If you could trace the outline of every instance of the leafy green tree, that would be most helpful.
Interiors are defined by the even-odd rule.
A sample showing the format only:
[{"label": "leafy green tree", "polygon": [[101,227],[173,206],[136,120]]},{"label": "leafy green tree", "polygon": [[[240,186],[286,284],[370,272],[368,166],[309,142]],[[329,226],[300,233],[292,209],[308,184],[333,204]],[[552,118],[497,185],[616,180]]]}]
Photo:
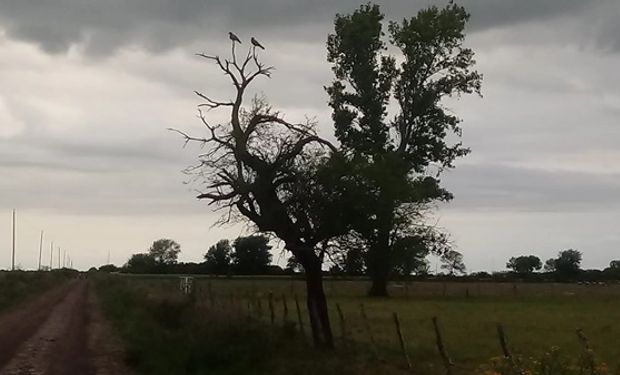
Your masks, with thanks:
[{"label": "leafy green tree", "polygon": [[542,268],[542,263],[539,257],[532,255],[526,256],[511,257],[506,265],[506,267],[521,275],[527,275],[532,273]]},{"label": "leafy green tree", "polygon": [[171,265],[176,264],[178,256],[181,250],[179,244],[174,241],[170,239],[161,239],[154,242],[148,251],[149,255],[153,258],[156,263],[161,266],[167,266]]},{"label": "leafy green tree", "polygon": [[[384,16],[377,5],[367,4],[348,15],[336,15],[335,32],[327,38],[328,60],[332,65],[335,79],[327,89],[337,138],[348,163],[348,168],[356,181],[357,194],[364,192],[355,205],[366,213],[352,212],[349,219],[367,244],[366,266],[372,279],[371,295],[386,295],[388,279],[395,265],[392,261],[397,242],[411,236],[412,228],[423,225],[425,212],[433,207],[433,202],[450,200],[453,196],[440,186],[438,176],[444,169],[453,167],[454,160],[469,153],[459,142],[451,142],[461,136],[460,119],[447,109],[442,101],[447,97],[480,92],[482,76],[471,68],[475,63],[473,50],[463,47],[464,29],[469,17],[464,8],[451,3],[444,8],[430,7],[419,11],[417,15],[400,23],[391,22],[388,28],[390,45],[399,51],[398,64],[396,57],[388,54],[383,29]],[[389,113],[388,108],[394,102],[395,113]]]},{"label": "leafy green tree", "polygon": [[234,251],[231,255],[234,272],[237,274],[247,275],[266,274],[272,259],[270,251],[269,239],[265,236],[261,235],[253,235],[255,236],[241,237],[237,238],[233,243]]},{"label": "leafy green tree", "polygon": [[612,260],[609,265],[610,266],[603,271],[609,276],[606,277],[616,279],[620,278],[620,260]]},{"label": "leafy green tree", "polygon": [[545,264],[545,268],[547,271],[554,272],[560,278],[566,280],[575,279],[579,274],[581,270],[582,253],[573,249],[567,249],[569,250],[560,251],[557,258],[548,259]]},{"label": "leafy green tree", "polygon": [[287,263],[286,270],[289,272],[299,272],[303,270],[303,266],[298,262],[294,255],[293,255],[288,258]]},{"label": "leafy green tree", "polygon": [[105,264],[107,265],[102,265],[99,269],[100,272],[110,273],[119,271],[119,268],[113,264]]},{"label": "leafy green tree", "polygon": [[429,251],[422,237],[410,236],[412,237],[406,237],[394,242],[392,252],[393,273],[400,276],[408,276],[412,274],[424,274],[428,273],[428,263],[426,259]]},{"label": "leafy green tree", "polygon": [[466,270],[466,267],[463,260],[463,256],[460,252],[453,250],[449,250],[443,254],[440,258],[442,264],[441,268],[447,271],[449,275],[453,276],[456,274],[464,274]]},{"label": "leafy green tree", "polygon": [[204,256],[206,269],[208,273],[219,275],[223,275],[229,272],[231,265],[231,255],[232,249],[229,240],[223,239],[210,247]]},{"label": "leafy green tree", "polygon": [[365,266],[364,253],[362,249],[358,248],[355,248],[350,250],[345,254],[342,265],[342,269],[346,274],[351,275],[362,275],[365,271]]},{"label": "leafy green tree", "polygon": [[157,271],[158,265],[154,258],[151,254],[145,253],[138,253],[131,256],[124,268],[129,273],[137,273],[141,274],[146,273],[153,273]]}]

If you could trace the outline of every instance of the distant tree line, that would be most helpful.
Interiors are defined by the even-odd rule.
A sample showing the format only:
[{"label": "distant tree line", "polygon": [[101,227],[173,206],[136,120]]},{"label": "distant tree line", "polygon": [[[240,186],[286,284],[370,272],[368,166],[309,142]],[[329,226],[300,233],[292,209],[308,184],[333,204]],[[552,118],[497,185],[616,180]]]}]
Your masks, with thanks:
[{"label": "distant tree line", "polygon": [[133,254],[124,266],[118,267],[110,264],[101,266],[98,271],[107,272],[118,272],[142,274],[201,274],[224,275],[253,275],[284,274],[285,272],[281,267],[271,264],[272,258],[270,251],[269,238],[262,235],[252,235],[238,238],[231,242],[225,239],[219,241],[208,249],[204,256],[204,261],[200,263],[190,262],[179,262],[177,258],[182,249],[178,243],[170,239],[162,239],[155,241],[146,252]]},{"label": "distant tree line", "polygon": [[[294,256],[289,257],[285,268],[272,264],[271,246],[268,237],[263,235],[241,236],[232,241],[224,238],[208,248],[204,256],[203,262],[177,262],[181,248],[179,244],[169,239],[161,239],[154,242],[146,252],[133,254],[124,266],[120,267],[111,264],[100,266],[99,272],[118,272],[144,274],[204,274],[220,276],[247,275],[288,275],[303,274],[304,269]],[[476,272],[467,274],[463,254],[454,250],[445,250],[439,257],[442,273],[432,275],[427,257],[432,251],[420,243],[408,249],[418,249],[414,252],[402,253],[398,251],[393,252],[403,256],[393,260],[393,271],[390,278],[395,279],[409,278],[422,280],[443,279],[502,281],[513,281],[518,280],[542,282],[547,281],[560,281],[564,282],[581,281],[599,281],[620,280],[620,260],[612,260],[608,267],[601,270],[581,268],[582,252],[572,249],[560,251],[557,256],[543,262],[537,255],[523,255],[511,257],[506,264],[507,272]],[[345,250],[331,250],[336,256],[331,259],[331,266],[322,273],[343,277],[369,277],[365,249],[348,245]]]},{"label": "distant tree line", "polygon": [[620,260],[612,260],[608,266],[602,270],[591,269],[585,270],[581,268],[582,254],[579,250],[569,249],[559,252],[557,257],[548,259],[543,264],[540,258],[534,255],[524,255],[510,258],[506,266],[512,272],[507,276],[517,277],[522,279],[537,280],[574,281],[593,281],[616,280],[620,279]]}]

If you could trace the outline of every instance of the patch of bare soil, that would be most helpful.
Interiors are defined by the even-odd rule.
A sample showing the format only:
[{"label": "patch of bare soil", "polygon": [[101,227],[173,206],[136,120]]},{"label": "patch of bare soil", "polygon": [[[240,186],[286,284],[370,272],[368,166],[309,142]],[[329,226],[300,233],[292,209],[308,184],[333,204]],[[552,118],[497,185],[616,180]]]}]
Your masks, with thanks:
[{"label": "patch of bare soil", "polygon": [[51,290],[38,297],[12,309],[0,315],[0,368],[6,364],[16,353],[22,343],[34,334],[42,323],[48,318],[50,311],[57,303],[63,299],[69,290],[70,286],[65,285]]},{"label": "patch of bare soil", "polygon": [[115,337],[108,323],[103,317],[94,297],[90,291],[86,280],[75,280],[66,287],[55,290],[30,303],[23,306],[0,318],[0,375],[112,375],[130,375],[122,362],[122,345]]}]

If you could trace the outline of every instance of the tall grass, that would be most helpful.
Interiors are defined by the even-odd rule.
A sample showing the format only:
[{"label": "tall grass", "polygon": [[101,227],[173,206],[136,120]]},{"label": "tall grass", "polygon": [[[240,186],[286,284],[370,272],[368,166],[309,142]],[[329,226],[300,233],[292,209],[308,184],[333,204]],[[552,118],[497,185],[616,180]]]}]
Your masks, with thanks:
[{"label": "tall grass", "polygon": [[73,274],[61,271],[45,272],[23,271],[0,271],[0,311],[1,311],[16,305],[57,285],[68,279]]},{"label": "tall grass", "polygon": [[269,326],[233,312],[216,311],[196,305],[191,299],[176,293],[157,294],[150,290],[134,286],[126,280],[110,277],[96,279],[96,289],[105,313],[112,321],[125,343],[126,361],[138,374],[161,375],[209,374],[218,375],[243,374],[320,374],[324,375],[371,374],[379,373],[386,374],[401,373],[389,366],[373,363],[370,358],[351,352],[344,355],[318,351],[306,345],[293,329]]}]

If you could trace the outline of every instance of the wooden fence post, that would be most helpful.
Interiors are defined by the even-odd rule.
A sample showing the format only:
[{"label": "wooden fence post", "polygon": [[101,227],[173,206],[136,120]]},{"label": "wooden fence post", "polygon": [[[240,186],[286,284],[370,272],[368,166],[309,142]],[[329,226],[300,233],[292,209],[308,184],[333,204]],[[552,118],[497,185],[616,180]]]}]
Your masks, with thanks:
[{"label": "wooden fence post", "polygon": [[273,294],[270,290],[269,294],[269,298],[268,302],[270,311],[270,321],[272,325],[275,323],[275,316],[273,298]]},{"label": "wooden fence post", "polygon": [[520,375],[524,375],[525,373],[524,371],[517,363],[511,352],[507,343],[506,336],[502,324],[498,322],[497,327],[497,331],[500,344],[504,357],[508,360],[511,366],[516,373]]},{"label": "wooden fence post", "polygon": [[247,310],[248,319],[249,318],[251,319],[254,312],[253,309],[252,304],[252,300],[250,296],[250,292],[246,290],[245,294],[245,298]]},{"label": "wooden fence post", "polygon": [[283,315],[283,323],[286,323],[288,320],[288,307],[285,294],[282,294]]},{"label": "wooden fence post", "polygon": [[453,375],[452,369],[454,365],[448,354],[444,344],[441,331],[439,325],[438,319],[435,315],[432,319],[435,331],[437,347],[440,354],[442,358],[446,371],[446,375]]},{"label": "wooden fence post", "polygon": [[371,329],[366,313],[363,302],[361,305],[360,303],[360,310],[365,329],[369,338],[371,346],[372,349],[374,354],[377,359],[381,359],[380,358],[374,336]]},{"label": "wooden fence post", "polygon": [[297,313],[298,323],[299,327],[299,331],[303,338],[305,343],[307,344],[303,323],[300,305],[299,302],[297,295],[294,296]]},{"label": "wooden fence post", "polygon": [[596,369],[593,351],[589,343],[588,339],[581,328],[576,330],[576,332],[579,340],[582,347],[584,360],[587,361],[587,365],[591,375],[596,375]]},{"label": "wooden fence post", "polygon": [[211,309],[215,309],[215,297],[214,295],[210,290],[208,295]]},{"label": "wooden fence post", "polygon": [[410,359],[407,349],[406,343],[402,332],[399,318],[397,313],[393,311],[393,317],[395,325],[396,331],[399,341],[401,350],[404,358],[409,369],[410,370],[412,369],[412,365]]},{"label": "wooden fence post", "polygon": [[256,295],[256,304],[259,320],[262,320],[263,316],[263,313],[262,300],[260,295]]},{"label": "wooden fence post", "polygon": [[343,344],[346,348],[347,344],[347,334],[345,317],[339,304],[337,302],[336,307],[338,313],[341,331],[341,336]]}]

